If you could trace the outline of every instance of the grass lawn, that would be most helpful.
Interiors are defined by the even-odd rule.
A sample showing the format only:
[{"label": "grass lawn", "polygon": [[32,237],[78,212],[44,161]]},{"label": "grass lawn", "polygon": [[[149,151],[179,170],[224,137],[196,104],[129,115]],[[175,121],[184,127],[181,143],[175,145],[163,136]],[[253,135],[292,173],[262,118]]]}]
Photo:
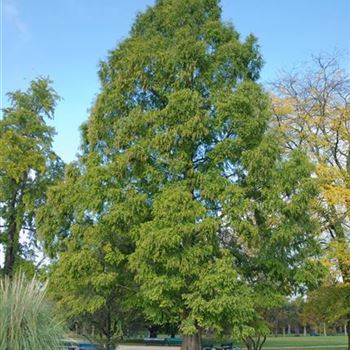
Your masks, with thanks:
[{"label": "grass lawn", "polygon": [[[345,350],[347,347],[347,336],[326,336],[328,337],[320,336],[315,337],[313,336],[302,336],[298,337],[292,336],[278,337],[270,336],[267,340],[263,348],[267,350],[269,349],[278,350],[282,349],[289,350]],[[122,343],[126,345],[144,345],[143,339],[130,339],[128,340],[124,340]],[[206,340],[202,339],[204,343],[219,345],[221,343],[226,343],[231,341],[227,339],[219,341]],[[158,337],[169,337],[165,335],[163,335]],[[148,349],[152,350],[151,345]]]},{"label": "grass lawn", "polygon": [[[312,350],[321,349],[326,350],[341,349],[345,349],[347,342],[347,336],[326,336],[328,337],[320,336],[315,337],[313,336],[285,337],[269,337],[265,343],[264,348],[268,348],[267,347],[276,349],[288,347],[294,347],[298,349],[302,349],[304,347],[313,347]],[[317,348],[318,345],[321,348]]]}]

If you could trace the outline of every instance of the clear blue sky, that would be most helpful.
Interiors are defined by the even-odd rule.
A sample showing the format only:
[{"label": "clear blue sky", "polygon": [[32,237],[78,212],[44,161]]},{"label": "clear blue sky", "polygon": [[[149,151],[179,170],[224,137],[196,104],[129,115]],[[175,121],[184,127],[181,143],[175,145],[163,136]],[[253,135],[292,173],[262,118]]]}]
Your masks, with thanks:
[{"label": "clear blue sky", "polygon": [[[74,159],[80,144],[79,125],[88,118],[88,110],[99,90],[99,85],[97,77],[98,62],[106,57],[108,50],[112,49],[126,37],[137,12],[153,4],[155,0],[0,0],[2,7],[2,49],[1,98],[6,106],[5,92],[25,88],[30,80],[40,75],[49,76],[54,82],[54,87],[64,99],[57,108],[54,124],[58,133],[55,142],[55,150],[66,162]],[[262,73],[262,82],[273,79],[280,68],[292,66],[309,58],[312,53],[331,52],[336,48],[350,52],[350,0],[222,0],[223,19],[232,21],[243,38],[251,32],[258,37],[266,64]]]}]

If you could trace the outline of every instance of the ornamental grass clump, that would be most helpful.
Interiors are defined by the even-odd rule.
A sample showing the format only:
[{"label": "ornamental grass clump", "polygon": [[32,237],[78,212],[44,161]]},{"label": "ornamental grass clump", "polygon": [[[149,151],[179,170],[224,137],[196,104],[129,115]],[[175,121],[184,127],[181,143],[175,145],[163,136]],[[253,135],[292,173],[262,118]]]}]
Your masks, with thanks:
[{"label": "ornamental grass clump", "polygon": [[6,277],[0,281],[0,350],[49,350],[59,349],[59,344],[63,334],[61,326],[54,316],[51,308],[45,299],[45,293],[47,285],[38,281],[35,277],[28,281],[22,273],[10,279]]}]

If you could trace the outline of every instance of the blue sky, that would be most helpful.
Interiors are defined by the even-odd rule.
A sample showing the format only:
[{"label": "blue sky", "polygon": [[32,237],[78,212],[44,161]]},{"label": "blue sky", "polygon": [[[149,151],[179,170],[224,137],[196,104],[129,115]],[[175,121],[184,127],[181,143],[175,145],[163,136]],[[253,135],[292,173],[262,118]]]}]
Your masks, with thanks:
[{"label": "blue sky", "polygon": [[[107,53],[126,37],[137,12],[153,4],[155,0],[6,0],[0,0],[2,9],[1,92],[2,108],[6,103],[5,92],[17,89],[25,89],[30,80],[40,75],[49,76],[54,82],[54,87],[63,99],[57,107],[54,125],[57,131],[54,147],[57,153],[67,162],[74,160],[80,144],[79,125],[88,118],[88,110],[100,88],[97,77],[98,62],[106,57]],[[350,0],[222,0],[223,16],[225,21],[231,20],[243,38],[251,32],[258,37],[266,64],[262,73],[262,82],[272,80],[280,69],[290,67],[308,59],[312,53],[331,52],[335,49],[343,50],[350,54]]]}]

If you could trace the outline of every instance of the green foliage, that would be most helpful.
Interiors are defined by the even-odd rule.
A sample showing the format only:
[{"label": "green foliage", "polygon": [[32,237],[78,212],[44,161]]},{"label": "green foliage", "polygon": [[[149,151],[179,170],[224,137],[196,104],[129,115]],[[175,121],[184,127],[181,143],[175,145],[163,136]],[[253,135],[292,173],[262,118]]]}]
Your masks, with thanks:
[{"label": "green foliage", "polygon": [[349,299],[350,297],[350,285],[339,282],[332,285],[324,285],[308,295],[308,299],[303,311],[304,317],[312,323],[316,324],[321,321],[328,323],[333,323],[337,321],[342,321],[347,322],[350,311]]},{"label": "green foliage", "polygon": [[251,297],[250,293],[244,282],[240,281],[238,274],[235,270],[232,258],[225,249],[220,248],[216,235],[218,227],[214,218],[205,217],[206,211],[197,201],[193,201],[191,192],[179,184],[170,186],[157,195],[153,204],[153,220],[140,226],[135,252],[131,257],[131,263],[137,273],[137,280],[141,285],[140,293],[145,301],[144,308],[147,315],[157,324],[161,324],[166,320],[170,323],[180,325],[180,330],[185,334],[194,334],[198,326],[205,329],[213,329],[219,334],[230,320],[234,322],[242,322],[248,319],[250,313]]},{"label": "green foliage", "polygon": [[[62,173],[62,163],[58,156],[52,151],[52,145],[54,133],[54,129],[46,124],[46,118],[53,118],[55,106],[59,98],[51,86],[51,81],[41,78],[31,82],[30,86],[26,92],[18,91],[7,93],[11,106],[3,110],[3,117],[0,121],[0,215],[2,227],[0,238],[0,243],[5,249],[5,262],[4,271],[6,275],[11,275],[16,267],[22,261],[35,259],[35,248],[37,244],[35,228],[35,217],[37,208],[46,201],[46,188],[59,178]],[[28,243],[19,243],[19,236],[21,231],[28,236]]]},{"label": "green foliage", "polygon": [[33,350],[58,349],[60,341],[63,336],[62,328],[53,315],[51,306],[46,302],[45,297],[46,284],[43,284],[34,278],[28,282],[23,274],[15,275],[11,281],[8,277],[0,281],[0,312],[1,316],[0,329],[0,350]]},{"label": "green foliage", "polygon": [[[87,172],[83,172],[77,165],[67,165],[64,181],[50,188],[48,195],[48,204],[39,211],[38,217],[39,229],[47,250],[51,257],[59,257],[58,261],[54,261],[50,268],[50,296],[56,300],[59,308],[66,316],[67,320],[78,323],[82,321],[95,328],[96,340],[101,343],[114,342],[122,333],[123,327],[134,319],[132,312],[133,305],[130,301],[130,296],[135,293],[131,274],[126,265],[126,257],[132,250],[132,246],[129,229],[133,222],[141,219],[141,212],[131,211],[140,205],[132,196],[125,196],[120,188],[113,185],[110,172],[99,167],[90,166]],[[120,200],[128,206],[128,211],[120,205]]]},{"label": "green foliage", "polygon": [[77,163],[67,167],[64,181],[49,190],[48,203],[40,212],[40,230],[48,251],[59,259],[53,267],[52,280],[57,300],[73,315],[116,314],[127,308],[115,304],[127,299],[128,307],[141,306],[145,315],[153,324],[177,326],[185,336],[194,335],[202,329],[212,329],[219,333],[231,331],[239,325],[249,329],[256,327],[266,333],[266,326],[260,323],[264,310],[278,303],[283,295],[319,282],[320,273],[317,261],[318,247],[315,237],[318,227],[309,212],[318,187],[310,176],[314,169],[302,152],[283,153],[279,134],[269,131],[270,110],[268,97],[257,81],[262,62],[255,39],[252,35],[242,42],[232,25],[221,22],[218,0],[159,0],[136,20],[129,37],[118,46],[101,65],[99,73],[102,87],[87,123],[82,126],[83,153]]}]

